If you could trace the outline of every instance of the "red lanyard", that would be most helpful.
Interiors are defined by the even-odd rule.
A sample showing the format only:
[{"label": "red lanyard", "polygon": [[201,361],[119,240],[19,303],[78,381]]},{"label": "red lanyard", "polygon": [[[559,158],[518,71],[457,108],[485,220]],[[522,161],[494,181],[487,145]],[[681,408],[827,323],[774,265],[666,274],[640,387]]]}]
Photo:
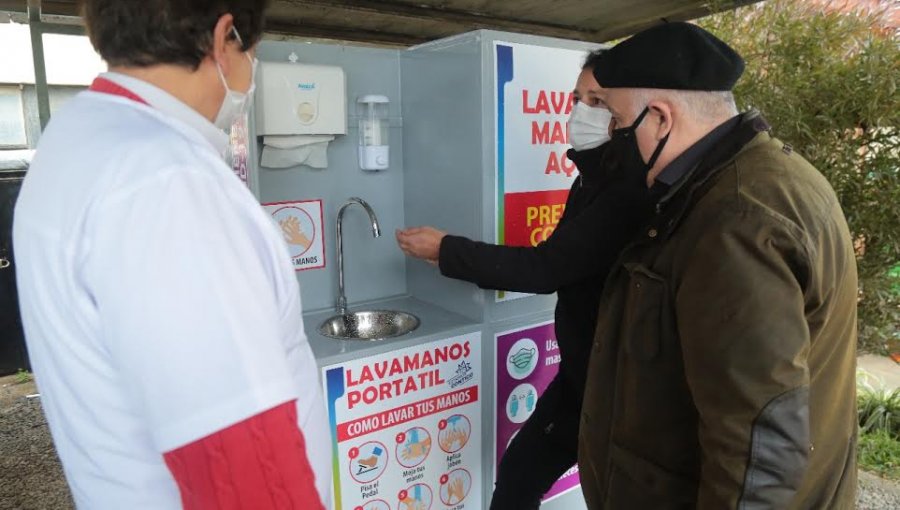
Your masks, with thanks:
[{"label": "red lanyard", "polygon": [[97,77],[93,82],[89,88],[90,91],[109,94],[126,98],[148,106],[150,105],[143,99],[129,90],[117,84],[112,81],[102,77]]}]

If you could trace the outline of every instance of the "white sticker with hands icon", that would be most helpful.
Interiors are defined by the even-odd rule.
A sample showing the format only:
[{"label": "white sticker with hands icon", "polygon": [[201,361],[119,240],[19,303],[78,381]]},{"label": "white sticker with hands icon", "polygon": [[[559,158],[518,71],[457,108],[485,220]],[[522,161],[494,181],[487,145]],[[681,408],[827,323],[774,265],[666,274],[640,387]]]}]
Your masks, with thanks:
[{"label": "white sticker with hands icon", "polygon": [[276,226],[284,241],[291,257],[293,266],[297,270],[325,268],[325,242],[322,221],[322,200],[308,200],[310,201],[286,202],[270,204],[264,204],[264,208],[271,214]]}]

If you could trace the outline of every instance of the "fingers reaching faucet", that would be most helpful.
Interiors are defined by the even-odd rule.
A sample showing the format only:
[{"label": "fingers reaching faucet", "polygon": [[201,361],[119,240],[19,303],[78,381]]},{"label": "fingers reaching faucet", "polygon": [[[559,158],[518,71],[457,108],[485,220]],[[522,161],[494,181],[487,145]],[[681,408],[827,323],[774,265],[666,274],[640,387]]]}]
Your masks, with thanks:
[{"label": "fingers reaching faucet", "polygon": [[402,251],[408,256],[424,260],[434,265],[438,262],[440,251],[440,246],[443,239],[447,233],[429,226],[423,226],[397,230],[395,234],[398,244]]}]

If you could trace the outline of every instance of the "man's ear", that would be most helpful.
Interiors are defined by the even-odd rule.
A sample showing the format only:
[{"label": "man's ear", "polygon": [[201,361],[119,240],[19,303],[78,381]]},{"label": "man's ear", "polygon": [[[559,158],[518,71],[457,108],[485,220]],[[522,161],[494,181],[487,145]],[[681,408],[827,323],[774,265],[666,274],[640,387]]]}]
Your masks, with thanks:
[{"label": "man's ear", "polygon": [[225,57],[228,49],[228,45],[235,42],[232,36],[234,24],[232,14],[226,13],[219,18],[214,28],[212,51],[211,56],[214,62],[217,62],[221,66],[223,74],[229,74],[229,60]]},{"label": "man's ear", "polygon": [[669,102],[661,100],[653,100],[648,103],[649,112],[657,122],[655,136],[656,140],[661,140],[667,136],[671,132],[673,124],[674,111],[672,106]]}]

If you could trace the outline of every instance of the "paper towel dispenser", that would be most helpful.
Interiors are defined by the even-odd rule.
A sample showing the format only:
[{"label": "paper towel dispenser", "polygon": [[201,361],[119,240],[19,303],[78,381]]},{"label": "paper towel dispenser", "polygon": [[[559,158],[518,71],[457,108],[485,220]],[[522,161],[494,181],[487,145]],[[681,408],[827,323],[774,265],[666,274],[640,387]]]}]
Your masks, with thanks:
[{"label": "paper towel dispenser", "polygon": [[323,135],[346,134],[347,126],[345,73],[341,67],[286,63],[261,62],[258,77],[258,90],[256,104],[257,135],[303,135],[308,134]]}]

